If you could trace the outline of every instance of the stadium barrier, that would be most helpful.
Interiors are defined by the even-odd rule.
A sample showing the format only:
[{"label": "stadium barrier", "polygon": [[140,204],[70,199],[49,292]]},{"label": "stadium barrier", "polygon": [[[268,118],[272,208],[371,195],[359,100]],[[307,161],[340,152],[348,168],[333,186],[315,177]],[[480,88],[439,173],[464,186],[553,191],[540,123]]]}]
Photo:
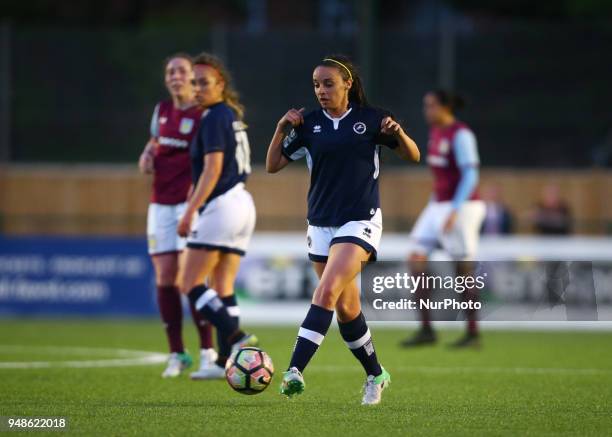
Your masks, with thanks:
[{"label": "stadium barrier", "polygon": [[[146,250],[146,241],[140,238],[13,237],[0,237],[0,316],[151,316],[157,314],[153,271]],[[295,318],[307,303],[317,283],[317,279],[306,256],[306,243],[304,233],[259,233],[254,236],[249,253],[244,259],[237,280],[237,292],[241,304],[246,310],[246,320],[260,320],[272,322]],[[594,274],[597,301],[605,314],[612,301],[612,238],[575,237],[571,238],[507,237],[505,238],[483,238],[478,259],[490,261],[592,261],[601,267]],[[409,246],[407,234],[385,234],[379,252],[381,261],[396,261],[405,259]],[[506,298],[519,305],[542,301],[537,298],[527,299],[521,295],[506,293]],[[439,253],[432,258],[444,261],[443,254]]]},{"label": "stadium barrier", "polygon": [[[144,234],[151,179],[138,174],[135,165],[13,165],[0,167],[0,233],[15,235],[124,235],[139,236]],[[543,187],[550,183],[559,184],[563,198],[570,207],[574,223],[574,232],[585,234],[612,234],[612,203],[608,200],[612,189],[612,172],[603,170],[576,170],[572,171],[524,170],[485,167],[482,172],[481,187],[496,186],[502,190],[502,198],[514,217],[516,233],[531,232],[529,213],[539,200]],[[255,166],[246,187],[253,195],[257,209],[257,231],[301,231],[305,224],[308,172],[303,165],[297,164],[275,175],[268,175],[261,166]],[[385,167],[381,174],[381,202],[384,214],[385,230],[407,232],[429,199],[431,188],[430,175],[426,168],[411,165],[402,167]]]}]

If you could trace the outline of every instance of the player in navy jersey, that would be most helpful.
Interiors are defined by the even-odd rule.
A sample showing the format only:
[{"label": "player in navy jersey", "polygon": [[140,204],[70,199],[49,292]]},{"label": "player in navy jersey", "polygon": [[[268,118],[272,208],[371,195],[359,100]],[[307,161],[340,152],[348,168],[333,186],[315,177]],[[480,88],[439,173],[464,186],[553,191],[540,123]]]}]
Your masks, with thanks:
[{"label": "player in navy jersey", "polygon": [[[176,236],[176,226],[186,207],[186,201],[191,182],[191,174],[189,154],[189,144],[197,129],[203,111],[196,102],[192,85],[193,69],[191,57],[183,52],[168,57],[165,63],[164,77],[170,99],[159,102],[155,108],[150,127],[150,139],[140,157],[139,166],[142,173],[153,173],[153,189],[147,217],[148,248],[155,270],[158,308],[164,323],[170,351],[167,368],[162,373],[162,377],[177,377],[193,363],[191,357],[184,347],[182,336],[182,322],[183,312],[180,294],[176,285],[180,254],[185,245],[185,239]],[[200,371],[212,365],[218,356],[212,346],[211,326],[190,304],[191,314],[199,334],[201,351],[200,356]],[[191,377],[197,377],[198,372],[194,372]]]},{"label": "player in navy jersey", "polygon": [[[437,90],[426,94],[424,98],[424,112],[425,118],[430,127],[430,136],[427,155],[427,160],[434,177],[433,194],[427,206],[417,220],[411,234],[413,248],[409,258],[415,271],[424,271],[429,254],[436,248],[440,247],[457,262],[457,274],[464,276],[473,274],[470,261],[476,253],[481,225],[485,215],[485,206],[478,193],[479,167],[480,163],[475,135],[469,127],[455,117],[455,113],[463,104],[463,100],[449,91]],[[402,344],[407,347],[435,343],[436,337],[431,325],[429,311],[422,306],[421,311],[422,327],[414,336],[405,340]],[[479,342],[477,326],[476,310],[466,310],[467,334],[452,345],[457,347],[478,346]],[[461,294],[465,301],[477,301],[476,289],[468,289]],[[418,299],[427,299],[431,290],[420,288],[416,293]]]},{"label": "player in navy jersey", "polygon": [[255,208],[251,195],[243,188],[250,170],[250,150],[243,117],[243,108],[231,84],[230,76],[219,59],[205,52],[194,59],[194,83],[197,101],[205,108],[198,131],[191,144],[192,173],[194,189],[177,229],[178,235],[187,237],[187,247],[180,282],[181,290],[200,313],[216,327],[219,355],[216,363],[201,376],[205,379],[223,378],[225,363],[233,348],[257,344],[255,336],[246,334],[239,329],[239,310],[234,294],[234,283],[241,259],[246,250],[255,227]]},{"label": "player in navy jersey", "polygon": [[[299,110],[291,109],[280,119],[268,150],[266,166],[268,172],[275,173],[293,161],[305,157],[310,171],[311,181],[308,197],[308,224],[307,241],[309,256],[320,279],[309,310],[300,328],[290,363],[281,383],[281,393],[291,397],[304,391],[305,385],[302,373],[322,342],[329,328],[335,309],[341,335],[354,356],[361,362],[366,374],[362,404],[368,405],[380,403],[382,390],[390,383],[390,375],[379,363],[367,324],[361,310],[359,292],[356,281],[362,262],[375,259],[382,232],[382,216],[380,208],[378,182],[381,145],[389,147],[405,160],[419,161],[418,147],[388,112],[368,105],[358,73],[348,58],[339,55],[326,57],[316,67],[313,73],[313,88],[321,108],[305,114],[303,108]],[[291,131],[285,136],[285,130],[291,127]]]}]

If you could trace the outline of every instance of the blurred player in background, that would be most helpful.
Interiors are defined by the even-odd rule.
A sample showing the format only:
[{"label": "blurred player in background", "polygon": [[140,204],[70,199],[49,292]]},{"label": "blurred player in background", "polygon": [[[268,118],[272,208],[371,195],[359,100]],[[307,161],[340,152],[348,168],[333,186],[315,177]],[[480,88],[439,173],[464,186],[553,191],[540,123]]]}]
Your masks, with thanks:
[{"label": "blurred player in background", "polygon": [[[457,263],[457,275],[472,275],[471,265],[468,261],[476,254],[479,237],[479,233],[485,214],[485,206],[478,196],[479,167],[480,163],[475,135],[468,126],[455,117],[455,112],[464,105],[463,100],[452,93],[442,90],[428,92],[424,98],[424,116],[430,128],[430,136],[428,146],[427,161],[432,171],[434,180],[434,192],[428,204],[417,220],[411,234],[413,250],[409,257],[414,274],[426,268],[426,261],[433,250],[441,246]],[[436,337],[432,328],[429,311],[421,306],[422,327],[414,336],[404,341],[401,345],[410,346],[435,343]],[[454,344],[456,347],[478,345],[477,315],[475,310],[467,310],[467,334]],[[462,295],[463,299],[475,301],[477,297],[474,289],[467,289]],[[422,288],[416,292],[417,299],[428,299],[431,290]]]},{"label": "blurred player in background", "polygon": [[[311,182],[308,198],[308,227],[307,240],[309,256],[320,279],[309,310],[301,326],[288,369],[283,376],[281,393],[290,396],[302,393],[305,385],[302,373],[324,339],[336,310],[340,333],[354,356],[361,362],[366,374],[362,404],[379,404],[382,391],[390,383],[390,375],[379,363],[366,321],[361,311],[359,291],[355,278],[364,262],[375,258],[382,232],[382,214],[380,209],[378,181],[380,144],[393,149],[402,159],[419,161],[419,149],[388,112],[368,105],[360,78],[350,60],[343,56],[332,56],[322,60],[315,69],[313,75],[314,91],[321,107],[304,115],[304,109],[291,109],[280,119],[268,150],[266,166],[268,172],[276,173],[294,160],[305,157],[311,174]],[[294,127],[286,137],[284,131],[290,127]]]},{"label": "blurred player in background", "polygon": [[214,365],[204,370],[200,376],[205,379],[223,378],[225,364],[233,348],[258,344],[255,336],[246,334],[239,329],[239,310],[234,293],[234,283],[239,267],[241,258],[245,253],[255,227],[256,214],[253,199],[244,186],[250,170],[250,149],[245,125],[242,120],[244,109],[231,83],[230,76],[220,59],[204,53],[194,58],[194,84],[197,102],[205,108],[200,126],[191,144],[192,174],[194,189],[177,229],[179,236],[187,237],[187,247],[180,282],[181,290],[201,314],[217,328],[218,357]]},{"label": "blurred player in background", "polygon": [[[170,355],[167,367],[162,374],[163,377],[176,377],[192,364],[192,360],[184,347],[182,336],[182,320],[183,314],[180,294],[177,285],[177,274],[179,267],[179,256],[185,245],[185,240],[176,236],[176,227],[185,210],[187,197],[191,182],[191,173],[189,153],[189,144],[197,129],[202,112],[195,99],[191,80],[193,76],[192,60],[188,54],[179,53],[168,58],[165,64],[165,84],[170,95],[170,99],[159,102],[155,108],[150,127],[151,136],[140,157],[139,166],[142,173],[153,173],[153,191],[147,219],[148,249],[151,256],[155,271],[157,289],[157,300],[161,317],[164,323],[170,350]],[[216,360],[216,352],[212,348],[211,327],[191,305],[191,313],[199,333],[201,349],[201,367],[205,368]]]}]

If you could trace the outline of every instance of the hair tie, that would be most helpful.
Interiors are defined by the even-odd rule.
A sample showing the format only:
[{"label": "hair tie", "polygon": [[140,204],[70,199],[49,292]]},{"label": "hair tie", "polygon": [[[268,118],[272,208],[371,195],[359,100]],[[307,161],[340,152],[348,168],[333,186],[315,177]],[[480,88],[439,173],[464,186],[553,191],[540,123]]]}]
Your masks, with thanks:
[{"label": "hair tie", "polygon": [[353,79],[351,72],[348,67],[341,62],[331,58],[327,58],[323,59],[324,63],[326,61],[330,61],[335,63],[339,65],[345,69],[349,76],[350,80],[354,80]]}]

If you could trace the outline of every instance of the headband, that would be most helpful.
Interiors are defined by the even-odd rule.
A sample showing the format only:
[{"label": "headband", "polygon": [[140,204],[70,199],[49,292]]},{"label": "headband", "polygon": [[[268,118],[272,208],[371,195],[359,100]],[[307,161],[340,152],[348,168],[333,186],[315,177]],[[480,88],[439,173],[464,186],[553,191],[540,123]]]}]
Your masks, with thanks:
[{"label": "headband", "polygon": [[354,80],[353,79],[351,72],[348,67],[341,62],[334,59],[328,58],[323,59],[324,62],[327,61],[333,62],[339,65],[345,69],[349,76],[350,80]]}]

